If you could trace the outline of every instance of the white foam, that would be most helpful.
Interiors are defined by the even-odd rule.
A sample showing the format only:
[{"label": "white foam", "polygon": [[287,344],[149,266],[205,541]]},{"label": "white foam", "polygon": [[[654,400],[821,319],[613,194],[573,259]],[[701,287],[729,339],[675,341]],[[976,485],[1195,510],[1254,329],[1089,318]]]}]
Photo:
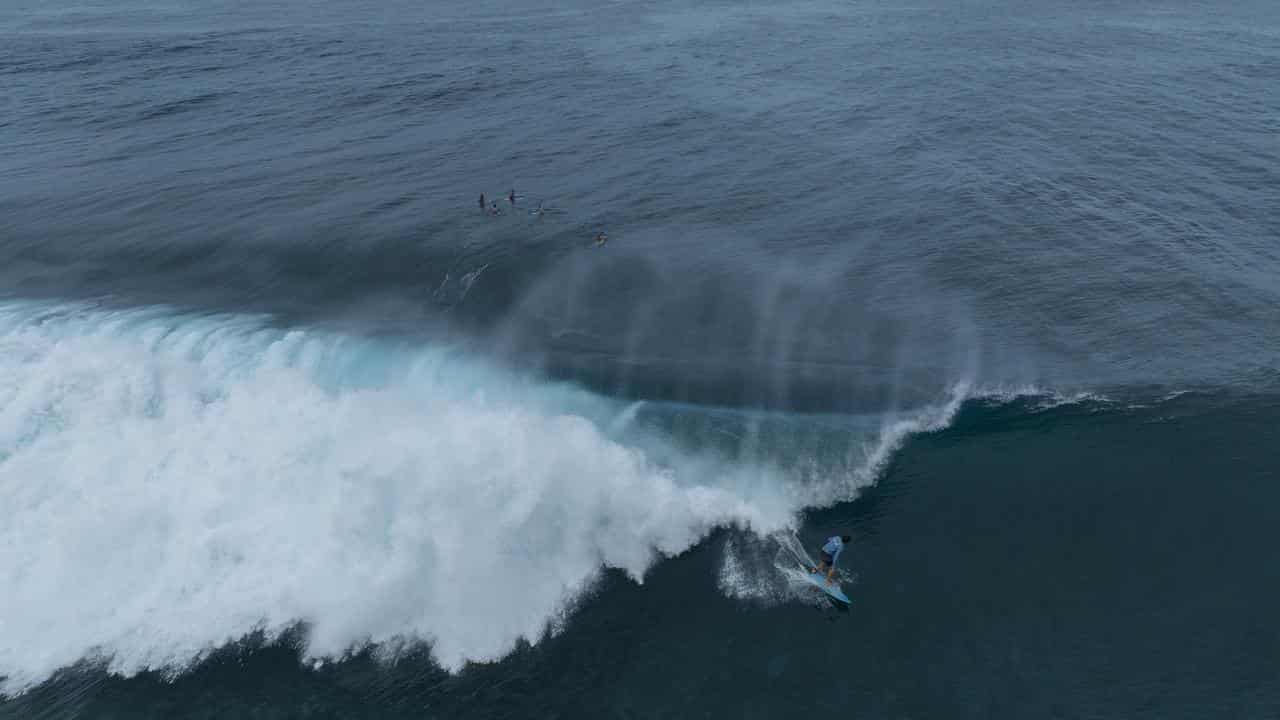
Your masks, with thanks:
[{"label": "white foam", "polygon": [[1004,404],[1022,400],[1030,401],[1030,411],[1035,412],[1042,412],[1063,406],[1090,403],[1104,404],[1112,402],[1111,398],[1097,392],[1081,390],[1066,392],[1048,389],[1035,385],[989,385],[973,391],[970,396]]},{"label": "white foam", "polygon": [[356,645],[408,637],[426,639],[444,668],[501,657],[521,638],[536,641],[568,601],[591,583],[601,567],[620,568],[639,580],[656,557],[682,552],[715,526],[734,524],[766,532],[790,523],[790,506],[758,492],[770,484],[728,465],[718,475],[686,477],[679,466],[660,467],[598,429],[613,407],[573,388],[533,383],[436,350],[385,347],[340,336],[274,330],[253,319],[181,317],[162,313],[0,305],[0,588],[0,670],[6,692],[20,691],[85,656],[101,656],[116,673],[186,665],[212,648],[260,628],[275,634],[299,620],[309,623],[309,656],[336,656]]},{"label": "white foam", "polygon": [[637,409],[577,389],[517,375],[450,351],[325,333],[275,329],[256,317],[182,315],[161,309],[121,311],[12,302],[0,304],[0,613],[0,692],[21,692],[81,658],[99,658],[117,673],[184,668],[218,646],[260,629],[271,637],[301,621],[307,623],[307,658],[331,658],[368,643],[429,642],[435,659],[447,669],[502,657],[522,638],[533,643],[561,621],[564,610],[609,566],[640,580],[656,559],[684,551],[716,527],[735,526],[765,535],[792,526],[797,510],[851,496],[873,476],[909,433],[941,427],[964,395],[925,415],[888,419],[839,477],[787,477],[760,463],[736,463],[626,439]]},{"label": "white foam", "polygon": [[777,549],[765,543],[763,539],[751,535],[727,539],[722,550],[721,563],[717,579],[718,588],[725,596],[762,605],[775,605],[796,598],[786,575],[780,572],[771,556]]},{"label": "white foam", "polygon": [[887,412],[874,418],[874,426],[850,442],[850,451],[840,472],[831,472],[829,468],[815,468],[805,483],[791,487],[799,508],[828,506],[837,502],[852,500],[862,490],[876,481],[897,450],[913,435],[938,431],[950,425],[965,399],[969,398],[970,384],[962,381],[951,387],[945,400],[939,405],[927,406],[908,412]]}]

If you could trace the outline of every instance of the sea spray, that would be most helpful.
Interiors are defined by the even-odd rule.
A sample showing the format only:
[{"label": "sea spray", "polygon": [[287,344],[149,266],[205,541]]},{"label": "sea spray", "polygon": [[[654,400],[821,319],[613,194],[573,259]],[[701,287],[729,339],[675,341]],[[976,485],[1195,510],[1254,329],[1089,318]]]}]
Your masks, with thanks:
[{"label": "sea spray", "polygon": [[6,694],[26,689],[86,657],[126,676],[144,669],[181,670],[226,643],[259,631],[269,639],[303,622],[307,660],[331,658],[370,644],[426,643],[444,669],[501,658],[523,640],[534,642],[563,622],[564,613],[607,566],[640,581],[656,559],[681,553],[718,527],[736,527],[759,536],[793,527],[799,509],[852,497],[908,434],[945,424],[958,399],[928,410],[859,420],[847,436],[855,451],[845,466],[761,457],[757,443],[748,454],[695,449],[643,423],[644,407],[524,376],[444,347],[274,326],[262,317],[186,314],[161,308],[113,310],[77,304],[8,303],[0,306],[0,549],[0,674]]}]

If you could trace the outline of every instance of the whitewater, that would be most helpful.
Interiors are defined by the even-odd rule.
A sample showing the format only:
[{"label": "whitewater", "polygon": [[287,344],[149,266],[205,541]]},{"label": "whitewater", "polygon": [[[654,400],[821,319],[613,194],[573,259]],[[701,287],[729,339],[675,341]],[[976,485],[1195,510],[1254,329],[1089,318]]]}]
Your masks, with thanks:
[{"label": "whitewater", "polygon": [[0,691],[17,694],[84,659],[126,676],[148,669],[179,673],[221,646],[260,631],[268,640],[302,624],[308,661],[332,660],[362,647],[428,643],[435,660],[448,671],[500,657],[555,630],[607,567],[622,571],[639,583],[656,560],[679,554],[721,526],[763,535],[794,527],[799,510],[854,497],[908,434],[946,425],[964,391],[935,408],[880,418],[875,431],[853,441],[849,463],[838,473],[683,446],[635,421],[636,405],[505,368],[453,347],[274,325],[268,317],[199,314],[164,308],[119,309],[85,303],[10,301],[0,305],[0,580]]}]

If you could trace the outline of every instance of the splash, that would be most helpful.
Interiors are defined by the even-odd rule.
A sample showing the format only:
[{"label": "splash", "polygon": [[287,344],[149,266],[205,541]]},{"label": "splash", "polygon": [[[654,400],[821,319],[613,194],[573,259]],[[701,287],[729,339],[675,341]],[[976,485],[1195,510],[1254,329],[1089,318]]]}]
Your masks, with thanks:
[{"label": "splash", "polygon": [[592,586],[602,568],[617,568],[640,583],[654,561],[683,552],[719,526],[764,536],[793,526],[798,509],[847,497],[871,477],[908,434],[946,422],[951,404],[926,417],[892,419],[859,453],[858,470],[824,482],[762,462],[696,453],[634,427],[638,407],[511,372],[448,349],[273,327],[262,318],[10,303],[0,305],[0,587],[0,691],[12,694],[39,684],[57,670],[89,657],[124,676],[146,669],[182,670],[223,644],[260,631],[270,639],[304,622],[308,660],[335,658],[362,646],[425,642],[446,670],[503,657],[522,639],[533,643],[563,624],[565,609]]}]

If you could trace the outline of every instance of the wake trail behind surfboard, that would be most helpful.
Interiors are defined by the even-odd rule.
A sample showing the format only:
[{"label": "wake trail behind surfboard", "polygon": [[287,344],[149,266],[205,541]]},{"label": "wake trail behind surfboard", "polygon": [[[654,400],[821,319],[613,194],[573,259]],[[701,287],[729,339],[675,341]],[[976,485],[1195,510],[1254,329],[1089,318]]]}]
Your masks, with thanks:
[{"label": "wake trail behind surfboard", "polygon": [[818,564],[805,552],[803,544],[794,532],[775,533],[774,538],[780,547],[778,555],[775,559],[775,564],[781,569],[791,569],[797,566],[801,567],[804,575]]},{"label": "wake trail behind surfboard", "polygon": [[780,532],[772,536],[779,546],[774,562],[776,569],[784,575],[792,585],[816,588],[847,604],[849,600],[840,587],[841,583],[853,580],[841,570],[837,570],[833,587],[827,587],[824,577],[815,582],[813,572],[817,565],[806,551],[803,544],[794,532]]},{"label": "wake trail behind surfboard", "polygon": [[[828,592],[810,581],[810,574],[816,564],[806,551],[803,543],[793,531],[785,530],[763,536],[743,535],[729,538],[725,543],[723,563],[720,569],[719,585],[727,596],[771,605],[797,602],[822,607],[828,604]],[[837,582],[852,580],[846,573],[838,572]]]}]

